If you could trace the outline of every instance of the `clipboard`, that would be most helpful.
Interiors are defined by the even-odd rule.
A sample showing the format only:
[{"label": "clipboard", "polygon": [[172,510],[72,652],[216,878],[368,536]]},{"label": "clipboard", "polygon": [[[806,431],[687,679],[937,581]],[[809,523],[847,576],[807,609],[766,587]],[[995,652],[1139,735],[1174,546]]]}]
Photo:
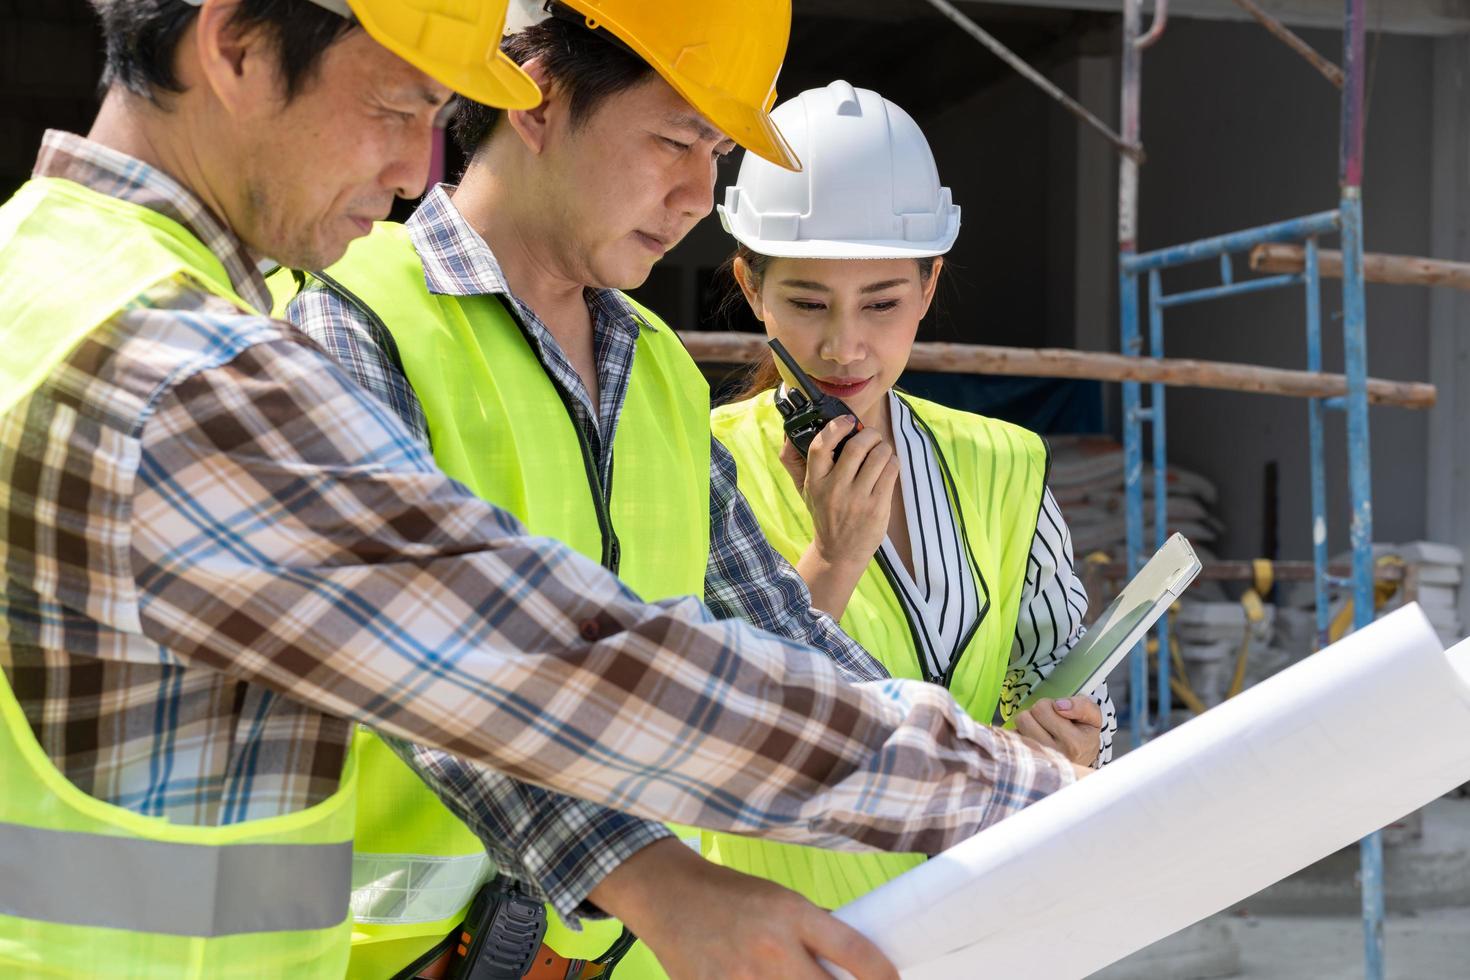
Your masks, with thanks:
[{"label": "clipboard", "polygon": [[[1097,619],[1087,633],[1046,678],[1034,687],[1016,710],[1016,715],[1043,699],[1057,699],[1092,694],[1195,579],[1202,567],[1192,548],[1181,533],[1170,537]],[[1008,722],[1005,728],[1014,728],[1013,722]]]}]

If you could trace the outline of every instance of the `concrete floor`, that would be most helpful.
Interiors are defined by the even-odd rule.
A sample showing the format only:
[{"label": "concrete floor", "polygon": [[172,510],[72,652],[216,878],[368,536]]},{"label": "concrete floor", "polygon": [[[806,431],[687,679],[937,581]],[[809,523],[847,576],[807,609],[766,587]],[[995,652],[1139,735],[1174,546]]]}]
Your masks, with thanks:
[{"label": "concrete floor", "polygon": [[[1349,980],[1365,975],[1355,847],[1330,857],[1222,913],[1190,927],[1093,975],[1093,980],[1205,980],[1233,977],[1261,980]],[[1385,933],[1385,973],[1387,980],[1470,980],[1470,798],[1436,800],[1403,830],[1386,834],[1385,873],[1389,913]]]},{"label": "concrete floor", "polygon": [[[1229,924],[1241,954],[1238,977],[1264,980],[1352,980],[1363,977],[1362,931],[1359,921],[1346,918],[1280,917],[1266,918],[1245,917]],[[1385,975],[1388,980],[1464,980],[1470,976],[1470,909],[1457,907],[1388,918],[1385,934]]]}]

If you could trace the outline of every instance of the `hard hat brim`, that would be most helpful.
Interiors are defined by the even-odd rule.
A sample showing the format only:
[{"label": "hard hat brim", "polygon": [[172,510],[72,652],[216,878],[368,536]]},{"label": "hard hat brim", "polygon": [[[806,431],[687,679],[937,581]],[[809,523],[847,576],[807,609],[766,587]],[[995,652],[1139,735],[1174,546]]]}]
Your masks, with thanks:
[{"label": "hard hat brim", "polygon": [[801,171],[803,165],[768,113],[732,99],[722,93],[700,89],[660,71],[661,76],[693,107],[706,117],[710,123],[743,148],[772,163],[792,171]]},{"label": "hard hat brim", "polygon": [[740,243],[758,254],[773,258],[839,259],[919,259],[944,255],[951,250],[959,232],[959,219],[957,214],[942,238],[926,242],[911,242],[899,240],[874,240],[852,241],[821,239],[791,241],[762,239],[745,231],[739,231],[723,205],[718,205],[717,210],[725,230]]},{"label": "hard hat brim", "polygon": [[434,58],[403,44],[382,30],[374,21],[359,14],[360,21],[373,39],[393,53],[461,96],[495,108],[518,110],[534,108],[541,102],[542,95],[538,84],[503,52],[497,49],[483,63],[468,65]]},{"label": "hard hat brim", "polygon": [[460,95],[491,107],[512,110],[532,109],[541,103],[542,93],[537,83],[503,52],[496,50],[492,58],[482,65],[470,67],[459,65],[437,64],[431,59],[404,56],[406,60]]}]

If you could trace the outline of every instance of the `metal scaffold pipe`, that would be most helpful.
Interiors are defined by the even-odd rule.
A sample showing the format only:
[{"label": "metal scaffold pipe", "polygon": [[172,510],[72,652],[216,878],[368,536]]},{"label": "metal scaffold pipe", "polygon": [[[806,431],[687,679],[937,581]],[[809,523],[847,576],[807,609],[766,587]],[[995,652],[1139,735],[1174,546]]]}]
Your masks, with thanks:
[{"label": "metal scaffold pipe", "polygon": [[925,0],[933,7],[1011,67],[1065,107],[1072,114],[1108,139],[1125,157],[1141,163],[1145,156],[1142,146],[1114,132],[1108,125],[1066,93],[976,23],[947,0]]},{"label": "metal scaffold pipe", "polygon": [[1330,83],[1339,89],[1344,87],[1344,75],[1341,69],[1319,53],[1298,35],[1251,0],[1233,0],[1236,4],[1248,13],[1269,32],[1307,61]]}]

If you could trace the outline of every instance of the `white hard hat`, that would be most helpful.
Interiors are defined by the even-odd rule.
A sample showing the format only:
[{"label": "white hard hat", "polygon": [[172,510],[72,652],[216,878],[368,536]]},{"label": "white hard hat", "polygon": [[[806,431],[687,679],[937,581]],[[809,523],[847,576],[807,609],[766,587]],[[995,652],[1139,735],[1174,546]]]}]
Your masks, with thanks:
[{"label": "white hard hat", "polygon": [[718,210],[725,229],[752,251],[774,257],[813,258],[919,258],[947,253],[959,232],[960,208],[952,203],[950,188],[941,186],[932,152],[918,125],[904,110],[871,91],[837,80],[823,88],[808,90],[778,107],[770,114],[804,165],[802,172],[789,172],[747,151],[736,179]]}]

